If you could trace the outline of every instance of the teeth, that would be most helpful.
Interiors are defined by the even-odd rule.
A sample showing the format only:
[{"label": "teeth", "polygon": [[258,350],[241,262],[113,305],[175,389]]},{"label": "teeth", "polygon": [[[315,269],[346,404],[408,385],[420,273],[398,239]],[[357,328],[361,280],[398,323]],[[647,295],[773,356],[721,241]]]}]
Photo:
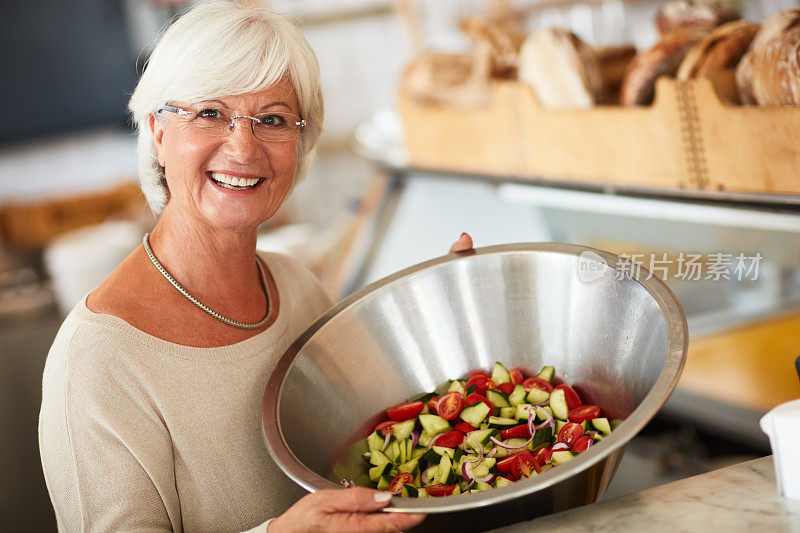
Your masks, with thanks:
[{"label": "teeth", "polygon": [[211,172],[211,178],[220,183],[234,186],[239,187],[251,187],[255,185],[259,182],[259,179],[252,179],[242,178],[231,176],[218,172]]}]

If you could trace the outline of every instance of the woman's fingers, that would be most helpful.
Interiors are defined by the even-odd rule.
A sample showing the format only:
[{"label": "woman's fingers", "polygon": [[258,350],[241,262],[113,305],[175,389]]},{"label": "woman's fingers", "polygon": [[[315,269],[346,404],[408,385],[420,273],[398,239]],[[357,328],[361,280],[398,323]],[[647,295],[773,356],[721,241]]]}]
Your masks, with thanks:
[{"label": "woman's fingers", "polygon": [[425,514],[397,513],[384,513],[369,514],[360,519],[353,528],[348,527],[348,531],[355,533],[375,533],[382,532],[391,533],[405,531],[421,523],[425,519]]},{"label": "woman's fingers", "polygon": [[387,506],[391,500],[392,494],[388,492],[378,491],[362,487],[353,487],[348,489],[334,489],[317,492],[324,499],[324,504],[327,509],[337,512],[362,512],[367,513],[377,511]]},{"label": "woman's fingers", "polygon": [[452,245],[450,249],[450,253],[454,253],[469,250],[473,248],[473,243],[472,239],[470,235],[466,233],[462,233],[458,240]]}]

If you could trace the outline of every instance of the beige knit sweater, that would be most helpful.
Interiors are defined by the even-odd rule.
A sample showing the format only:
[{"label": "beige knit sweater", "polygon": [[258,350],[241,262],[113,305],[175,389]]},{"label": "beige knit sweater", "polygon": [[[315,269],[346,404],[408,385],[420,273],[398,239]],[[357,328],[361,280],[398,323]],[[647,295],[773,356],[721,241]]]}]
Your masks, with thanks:
[{"label": "beige knit sweater", "polygon": [[332,303],[311,273],[297,261],[280,254],[262,254],[277,284],[281,305],[277,321],[264,332],[236,344],[215,348],[186,347],[150,336],[115,316],[91,312],[82,300],[66,318],[49,353],[44,370],[42,403],[39,421],[39,445],[45,477],[60,531],[244,531],[280,514],[306,492],[289,480],[272,461],[263,442],[261,427],[261,402],[266,382],[283,351]]}]

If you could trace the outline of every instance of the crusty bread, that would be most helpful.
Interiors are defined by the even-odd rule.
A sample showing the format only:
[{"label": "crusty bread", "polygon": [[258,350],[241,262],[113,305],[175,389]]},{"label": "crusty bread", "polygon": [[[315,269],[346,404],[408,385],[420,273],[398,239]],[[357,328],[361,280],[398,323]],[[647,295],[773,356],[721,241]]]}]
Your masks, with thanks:
[{"label": "crusty bread", "polygon": [[656,23],[659,33],[663,36],[677,29],[682,28],[710,31],[720,25],[740,18],[740,13],[735,7],[725,0],[673,0],[662,5],[656,15]]},{"label": "crusty bread", "polygon": [[652,48],[637,55],[629,66],[622,84],[620,96],[620,103],[627,106],[652,104],[654,98],[655,80],[661,76],[674,76],[677,70],[688,51],[705,36],[705,32],[696,30],[679,29],[667,34],[663,35],[661,40]]},{"label": "crusty bread", "polygon": [[595,53],[574,34],[561,28],[550,28],[541,30],[529,36],[524,42],[520,55],[519,80],[530,85],[533,89],[539,103],[546,108],[589,108],[601,99],[603,88],[602,76]]},{"label": "crusty bread", "polygon": [[800,62],[798,56],[800,52],[800,9],[791,9],[779,12],[767,19],[753,41],[747,54],[740,64],[736,75],[738,91],[743,102],[754,102],[760,105],[800,105]]},{"label": "crusty bread", "polygon": [[516,25],[509,23],[495,22],[479,16],[463,18],[458,25],[460,29],[475,45],[476,49],[485,49],[489,55],[491,66],[491,77],[499,79],[514,79],[517,74],[520,49],[525,38],[525,33]]},{"label": "crusty bread", "polygon": [[478,107],[488,103],[490,96],[489,79],[485,72],[477,76],[474,72],[474,57],[467,54],[454,54],[426,51],[417,56],[404,70],[401,80],[401,87],[411,98],[420,103],[460,108]]},{"label": "crusty bread", "polygon": [[636,48],[632,45],[618,45],[614,46],[597,47],[593,49],[596,58],[600,69],[603,82],[603,90],[601,99],[599,103],[610,104],[617,104],[619,101],[619,96],[620,88],[629,64],[636,55]]},{"label": "crusty bread", "polygon": [[677,72],[677,79],[685,80],[722,70],[735,68],[746,52],[760,27],[758,23],[743,20],[739,20],[724,24],[716,29],[693,47],[686,55]]}]

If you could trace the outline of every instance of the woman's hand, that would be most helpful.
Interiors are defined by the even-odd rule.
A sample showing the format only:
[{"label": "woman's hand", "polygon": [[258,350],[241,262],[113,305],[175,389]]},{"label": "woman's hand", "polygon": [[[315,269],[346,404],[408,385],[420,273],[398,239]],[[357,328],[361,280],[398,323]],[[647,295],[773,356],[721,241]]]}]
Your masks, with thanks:
[{"label": "woman's hand", "polygon": [[458,240],[452,245],[450,249],[450,253],[454,253],[459,252],[470,250],[473,248],[473,243],[472,239],[470,235],[466,233],[462,233]]},{"label": "woman's hand", "polygon": [[388,513],[380,512],[390,501],[392,494],[373,490],[362,487],[355,487],[347,489],[334,489],[318,491],[302,498],[284,513],[269,524],[267,533],[324,532],[383,533],[404,531],[418,524],[424,519],[425,515],[404,513]]}]

